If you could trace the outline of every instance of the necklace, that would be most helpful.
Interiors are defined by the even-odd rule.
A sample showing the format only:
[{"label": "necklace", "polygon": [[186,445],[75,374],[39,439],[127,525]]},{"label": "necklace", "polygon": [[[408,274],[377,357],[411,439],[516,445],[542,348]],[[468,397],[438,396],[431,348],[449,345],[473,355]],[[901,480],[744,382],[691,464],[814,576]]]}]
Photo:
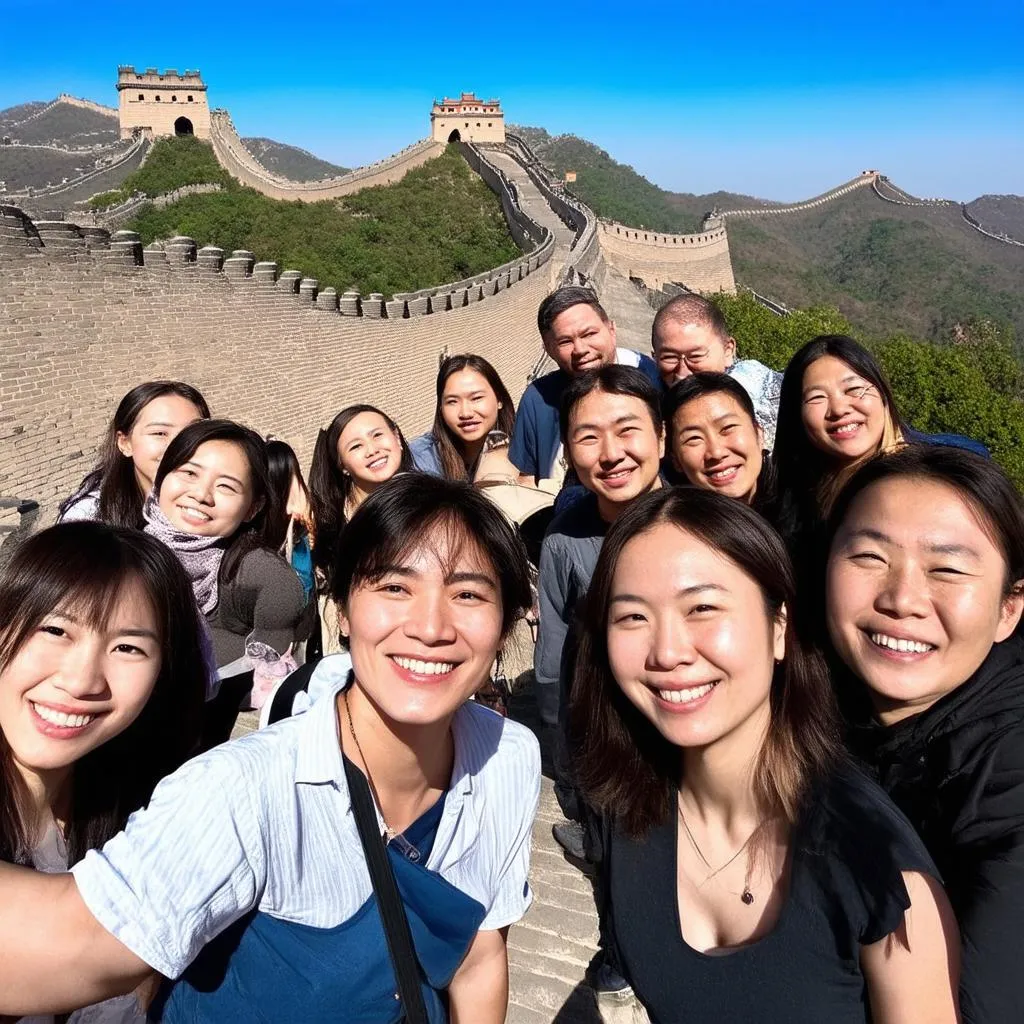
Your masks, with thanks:
[{"label": "necklace", "polygon": [[[348,700],[348,689],[343,692],[346,715],[350,732],[364,767],[369,785],[379,810],[380,806],[380,800],[366,759],[355,731]],[[389,842],[395,839],[400,833],[390,827],[383,817],[383,812],[379,811],[384,825],[385,842]]]},{"label": "necklace", "polygon": [[[677,805],[678,813],[688,839],[701,861],[710,872],[700,884],[699,888],[730,866],[747,848],[760,827],[754,829],[737,851],[724,863],[717,868],[713,868],[699,847],[682,811],[681,805]],[[753,904],[755,898],[749,886],[750,870],[750,865],[748,865],[742,892],[738,894],[742,902],[748,906]]]}]

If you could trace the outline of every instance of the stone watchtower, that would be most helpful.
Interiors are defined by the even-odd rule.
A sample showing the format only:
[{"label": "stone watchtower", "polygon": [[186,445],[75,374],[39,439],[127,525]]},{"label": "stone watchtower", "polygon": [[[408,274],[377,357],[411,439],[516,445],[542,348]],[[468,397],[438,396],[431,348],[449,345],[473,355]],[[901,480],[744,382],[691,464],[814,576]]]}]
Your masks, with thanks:
[{"label": "stone watchtower", "polygon": [[480,100],[472,93],[463,92],[458,100],[445,98],[441,101],[434,100],[431,112],[431,137],[434,141],[444,143],[456,141],[494,143],[505,143],[504,116],[498,100]]},{"label": "stone watchtower", "polygon": [[118,79],[120,134],[123,139],[139,128],[150,137],[193,135],[206,140],[210,139],[210,116],[207,98],[207,88],[201,79],[199,71],[185,71],[180,75],[173,68],[161,73],[155,68],[147,68],[144,73],[138,73],[133,66],[118,66]]}]

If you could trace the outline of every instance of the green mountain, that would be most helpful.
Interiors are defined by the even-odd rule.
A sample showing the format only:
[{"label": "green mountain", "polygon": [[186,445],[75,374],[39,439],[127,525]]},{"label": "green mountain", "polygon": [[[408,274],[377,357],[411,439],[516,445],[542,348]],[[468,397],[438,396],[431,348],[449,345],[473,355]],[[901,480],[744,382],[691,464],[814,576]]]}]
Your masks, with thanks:
[{"label": "green mountain", "polygon": [[295,181],[304,182],[343,175],[350,170],[317,157],[306,150],[261,137],[247,137],[242,140],[249,152],[265,167],[272,172]]},{"label": "green mountain", "polygon": [[[862,188],[812,210],[773,216],[728,219],[728,229],[736,282],[791,306],[828,305],[838,308],[859,332],[879,337],[896,332],[934,340],[947,340],[964,323],[985,319],[1013,327],[1020,350],[1024,351],[1024,249],[985,237],[964,221],[959,206],[902,206],[881,201],[870,188]],[[540,159],[561,177],[569,170],[576,171],[577,181],[567,186],[602,217],[664,231],[695,231],[706,211],[767,207],[779,204],[726,192],[698,195],[665,191],[591,142],[569,135],[553,137],[542,129],[509,126],[532,146]],[[1024,240],[1024,197],[984,196],[968,205],[968,212],[987,229]]]},{"label": "green mountain", "polygon": [[148,205],[125,227],[138,232],[145,244],[179,235],[190,236],[200,244],[253,251],[260,260],[276,260],[282,269],[296,269],[320,282],[320,286],[390,294],[461,279],[516,258],[519,250],[509,233],[498,198],[470,168],[455,147],[411,171],[395,184],[364,189],[341,199],[310,203],[274,200],[241,185],[220,167],[209,144],[186,137],[156,142],[144,166],[125,182],[125,190],[156,195],[190,183],[213,182],[222,185],[222,191],[188,196],[160,210]]}]

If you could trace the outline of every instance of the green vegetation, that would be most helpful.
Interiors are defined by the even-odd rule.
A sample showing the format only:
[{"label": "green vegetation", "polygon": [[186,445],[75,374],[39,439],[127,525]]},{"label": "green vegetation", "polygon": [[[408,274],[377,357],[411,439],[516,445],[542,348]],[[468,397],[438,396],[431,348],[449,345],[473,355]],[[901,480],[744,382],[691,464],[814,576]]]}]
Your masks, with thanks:
[{"label": "green vegetation", "polygon": [[[862,339],[878,358],[890,382],[902,417],[917,429],[931,433],[959,433],[985,443],[1018,487],[1024,490],[1024,369],[1014,356],[1012,330],[981,319],[959,328],[954,342],[919,341],[901,333],[877,340]],[[714,296],[744,357],[756,359],[782,370],[794,353],[807,340],[821,333],[855,334],[853,327],[836,308],[818,307],[795,311],[788,317],[778,317],[757,303],[747,292],[736,296]]]},{"label": "green vegetation", "polygon": [[470,169],[455,148],[414,170],[394,184],[365,189],[344,198],[313,203],[277,201],[240,185],[218,166],[208,145],[190,137],[158,142],[145,165],[125,182],[125,189],[155,195],[191,183],[218,181],[224,187],[220,192],[188,196],[160,210],[148,204],[126,227],[139,232],[144,244],[182,234],[225,250],[244,249],[319,280],[321,287],[387,293],[414,290],[466,277],[515,258],[519,251],[508,232],[497,196]]},{"label": "green vegetation", "polygon": [[511,130],[522,136],[545,164],[563,178],[566,171],[576,171],[576,181],[566,187],[602,217],[630,225],[664,231],[685,233],[698,230],[700,221],[690,212],[672,204],[673,194],[659,188],[629,166],[617,162],[606,152],[586,141],[571,135],[552,137],[543,129],[509,126]]}]

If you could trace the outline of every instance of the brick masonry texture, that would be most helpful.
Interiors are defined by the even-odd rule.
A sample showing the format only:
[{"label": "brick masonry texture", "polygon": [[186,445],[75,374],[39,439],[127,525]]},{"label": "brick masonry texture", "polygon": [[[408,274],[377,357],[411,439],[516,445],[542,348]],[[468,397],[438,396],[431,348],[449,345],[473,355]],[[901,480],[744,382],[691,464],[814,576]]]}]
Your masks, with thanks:
[{"label": "brick masonry texture", "polygon": [[292,443],[306,467],[318,432],[343,407],[358,401],[378,404],[398,421],[409,438],[426,429],[433,417],[435,377],[440,354],[473,351],[492,361],[517,400],[541,351],[535,324],[536,308],[551,286],[551,263],[482,301],[445,313],[394,320],[338,316],[248,276],[236,282],[190,263],[177,268],[116,266],[101,255],[53,256],[28,248],[0,253],[0,338],[0,495],[37,499],[43,507],[41,525],[52,520],[60,500],[71,492],[94,463],[99,442],[121,396],[140,381],[167,378],[186,380],[202,390],[215,415],[233,418]]}]

